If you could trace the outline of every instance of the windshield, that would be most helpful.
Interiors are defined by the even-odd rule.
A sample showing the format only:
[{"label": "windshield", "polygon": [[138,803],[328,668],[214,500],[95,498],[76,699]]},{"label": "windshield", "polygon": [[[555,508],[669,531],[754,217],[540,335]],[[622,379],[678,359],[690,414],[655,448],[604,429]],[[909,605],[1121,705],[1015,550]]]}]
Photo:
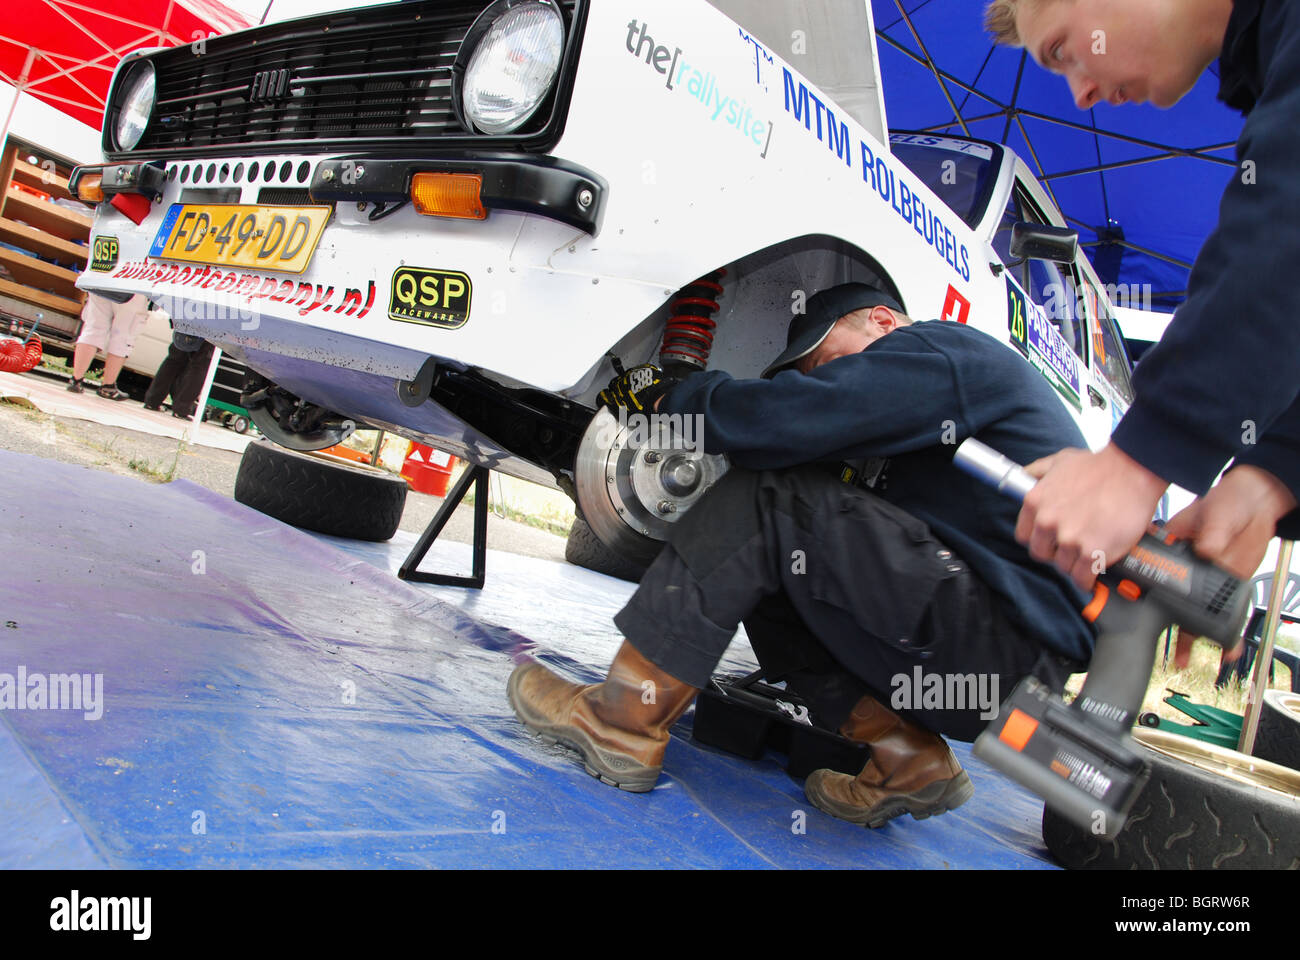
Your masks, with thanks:
[{"label": "windshield", "polygon": [[995,171],[993,146],[972,141],[920,134],[895,133],[890,136],[891,152],[973,229],[982,219],[990,194]]}]

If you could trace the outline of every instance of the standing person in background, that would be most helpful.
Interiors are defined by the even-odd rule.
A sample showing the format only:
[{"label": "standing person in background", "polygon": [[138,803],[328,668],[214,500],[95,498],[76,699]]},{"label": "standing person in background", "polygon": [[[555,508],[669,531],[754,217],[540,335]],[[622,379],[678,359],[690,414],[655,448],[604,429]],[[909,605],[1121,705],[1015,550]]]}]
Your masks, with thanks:
[{"label": "standing person in background", "polygon": [[172,416],[182,419],[191,419],[214,352],[214,346],[197,336],[174,331],[167,355],[158,369],[144,398],[143,405],[148,410],[159,411],[165,398],[170,392]]},{"label": "standing person in background", "polygon": [[125,400],[129,395],[117,388],[117,380],[125,360],[129,356],[136,337],[147,319],[151,305],[143,295],[111,295],[92,292],[88,295],[82,311],[83,328],[74,349],[73,377],[67,388],[71,393],[84,393],[84,379],[97,353],[101,350],[106,356],[104,372],[98,392],[99,396],[113,400]]},{"label": "standing person in background", "polygon": [[[1237,146],[1238,169],[1225,190],[1218,224],[1193,264],[1186,298],[1158,345],[1145,355],[1134,376],[1136,399],[1102,451],[1065,450],[1029,466],[1041,479],[1024,503],[1015,534],[1037,560],[1052,562],[1085,590],[1095,580],[1098,562],[1114,564],[1138,543],[1166,486],[1174,482],[1203,496],[1171,520],[1166,532],[1192,541],[1199,553],[1242,578],[1255,573],[1273,536],[1300,537],[1300,325],[1293,314],[1290,277],[1300,253],[1300,183],[1294,167],[1300,152],[1300,3],[1270,0],[995,0],[986,7],[986,26],[1000,43],[1024,48],[1042,68],[1066,78],[1079,109],[1144,102],[1168,109],[1186,95],[1217,58],[1221,101],[1247,115]],[[1226,462],[1236,459],[1217,487],[1209,487]]]}]

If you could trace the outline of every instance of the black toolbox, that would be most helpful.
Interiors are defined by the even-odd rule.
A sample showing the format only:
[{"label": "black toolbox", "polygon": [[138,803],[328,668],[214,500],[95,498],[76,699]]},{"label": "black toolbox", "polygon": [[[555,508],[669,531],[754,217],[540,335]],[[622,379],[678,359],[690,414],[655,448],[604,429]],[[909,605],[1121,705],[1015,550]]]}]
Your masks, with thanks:
[{"label": "black toolbox", "polygon": [[826,768],[856,776],[870,758],[870,746],[846,739],[837,733],[814,726],[807,705],[798,695],[763,682],[763,670],[744,677],[714,677],[697,697],[693,725],[693,740],[751,760],[759,758],[768,749],[787,755],[786,770],[792,778],[803,779],[814,770]]}]

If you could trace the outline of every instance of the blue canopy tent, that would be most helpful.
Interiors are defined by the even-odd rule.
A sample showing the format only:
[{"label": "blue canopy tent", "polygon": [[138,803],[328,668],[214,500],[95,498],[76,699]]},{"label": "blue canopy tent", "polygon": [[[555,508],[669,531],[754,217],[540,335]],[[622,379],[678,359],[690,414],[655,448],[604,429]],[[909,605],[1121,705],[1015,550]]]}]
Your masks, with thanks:
[{"label": "blue canopy tent", "polygon": [[1217,221],[1219,200],[1229,178],[1237,173],[1233,150],[1243,118],[1217,101],[1217,64],[1201,78],[1196,88],[1173,109],[1164,111],[1146,105],[1104,106],[1079,112],[1063,78],[1047,74],[1022,50],[996,46],[983,28],[983,0],[872,0],[890,130],[913,130],[987,139],[1010,146],[1030,165],[1073,227],[1103,282],[1117,285],[1120,305],[1170,310],[1184,299],[1191,263]]}]

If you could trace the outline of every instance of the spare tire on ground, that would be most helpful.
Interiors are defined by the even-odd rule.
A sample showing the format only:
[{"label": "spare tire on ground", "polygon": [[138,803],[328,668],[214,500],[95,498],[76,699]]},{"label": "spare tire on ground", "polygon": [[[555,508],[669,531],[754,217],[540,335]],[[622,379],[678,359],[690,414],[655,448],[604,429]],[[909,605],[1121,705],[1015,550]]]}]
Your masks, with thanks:
[{"label": "spare tire on ground", "polygon": [[636,583],[644,573],[647,565],[625,556],[613,550],[600,540],[580,514],[576,517],[566,540],[565,557],[568,562],[620,579]]},{"label": "spare tire on ground", "polygon": [[1151,777],[1135,802],[1127,823],[1114,840],[1105,840],[1073,825],[1048,808],[1043,812],[1043,838],[1050,852],[1063,866],[1079,869],[1300,869],[1300,772],[1172,733],[1141,729],[1133,731],[1138,751],[1151,763]]},{"label": "spare tire on ground", "polygon": [[1258,758],[1295,769],[1300,770],[1300,694],[1282,690],[1269,690],[1265,693],[1256,737],[1254,753]]},{"label": "spare tire on ground", "polygon": [[398,529],[408,489],[404,480],[385,471],[321,454],[292,451],[263,440],[247,445],[236,478],[234,500],[296,527],[345,538],[374,541],[388,541]]}]

